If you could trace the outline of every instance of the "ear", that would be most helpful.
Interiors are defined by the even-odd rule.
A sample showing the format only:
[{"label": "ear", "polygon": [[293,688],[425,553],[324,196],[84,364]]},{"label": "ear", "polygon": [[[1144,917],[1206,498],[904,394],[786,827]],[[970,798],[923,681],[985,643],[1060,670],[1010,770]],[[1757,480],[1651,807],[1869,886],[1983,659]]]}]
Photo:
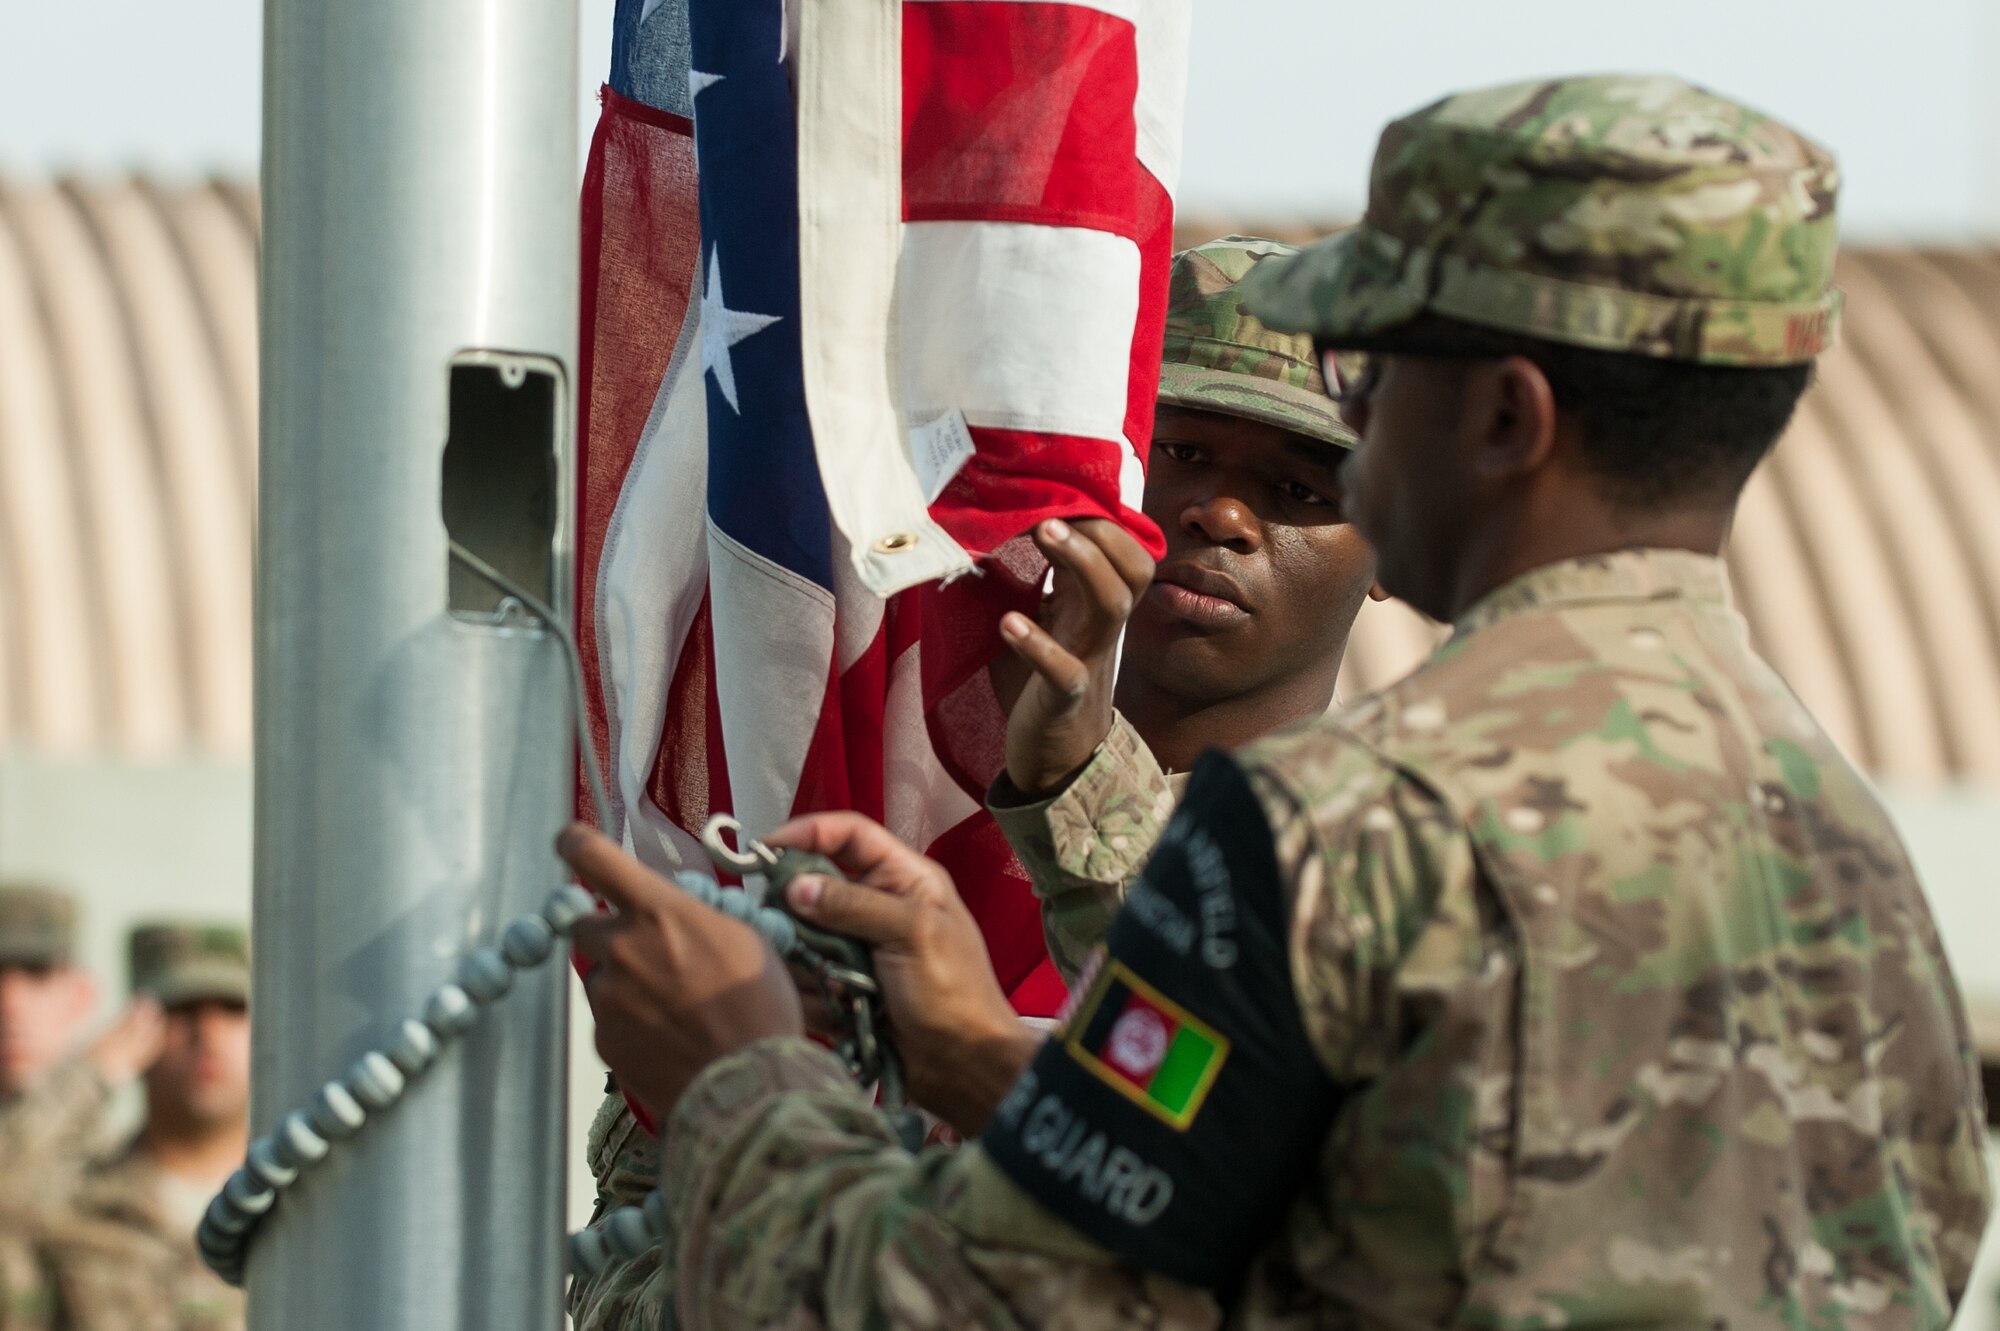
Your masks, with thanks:
[{"label": "ear", "polygon": [[1382,602],[1391,599],[1392,594],[1378,581],[1372,583],[1368,592],[1368,598],[1373,601]]},{"label": "ear", "polygon": [[1557,418],[1553,393],[1541,369],[1526,356],[1506,356],[1479,368],[1481,391],[1475,400],[1483,416],[1476,424],[1474,468],[1483,480],[1504,481],[1528,476],[1546,465],[1555,450]]}]

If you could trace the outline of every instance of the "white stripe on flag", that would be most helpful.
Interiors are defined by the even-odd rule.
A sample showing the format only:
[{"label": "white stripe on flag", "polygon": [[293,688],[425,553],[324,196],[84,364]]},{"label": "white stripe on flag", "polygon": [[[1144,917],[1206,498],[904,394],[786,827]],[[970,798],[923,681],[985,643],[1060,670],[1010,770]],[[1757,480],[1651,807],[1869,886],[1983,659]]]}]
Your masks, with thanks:
[{"label": "white stripe on flag", "polygon": [[925,719],[921,672],[921,643],[904,650],[892,668],[884,715],[885,825],[907,844],[926,850],[943,834],[981,810],[943,767],[930,741]]},{"label": "white stripe on flag", "polygon": [[607,711],[613,798],[635,852],[657,869],[707,863],[699,848],[652,804],[646,793],[662,733],[671,679],[706,585],[708,552],[705,538],[706,400],[699,357],[698,300],[690,299],[683,327],[621,488],[607,530],[594,591],[599,639],[599,670]]},{"label": "white stripe on flag", "polygon": [[834,591],[836,605],[837,669],[843,675],[866,653],[881,631],[885,616],[886,603],[863,584],[853,566],[845,540],[836,529],[832,534]]},{"label": "white stripe on flag", "polygon": [[755,835],[761,836],[791,817],[802,770],[822,711],[833,654],[835,606],[831,592],[739,544],[711,522],[707,526],[709,545],[709,584],[716,670],[714,684],[724,732],[732,812]]},{"label": "white stripe on flag", "polygon": [[904,395],[913,419],[926,420],[958,407],[971,425],[1063,434],[1110,441],[1123,439],[1132,342],[1138,310],[1141,255],[1130,239],[1094,229],[991,222],[921,222],[906,226],[901,311]]},{"label": "white stripe on flag", "polygon": [[881,595],[971,571],[971,558],[932,518],[907,450],[905,406],[895,399],[894,316],[902,220],[901,11],[899,0],[816,0],[800,9],[797,51],[802,370],[821,477],[832,518],[849,542],[853,565],[864,583]]}]

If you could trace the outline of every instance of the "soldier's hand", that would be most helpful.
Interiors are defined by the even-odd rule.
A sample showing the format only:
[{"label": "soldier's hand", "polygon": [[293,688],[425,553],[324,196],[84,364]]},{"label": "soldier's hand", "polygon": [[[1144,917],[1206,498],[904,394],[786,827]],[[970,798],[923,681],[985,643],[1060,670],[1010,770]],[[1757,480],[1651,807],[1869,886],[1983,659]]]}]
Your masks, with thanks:
[{"label": "soldier's hand", "polygon": [[907,846],[875,822],[853,812],[810,815],[787,824],[766,838],[768,845],[812,851],[833,858],[856,882],[802,875],[788,884],[787,901],[801,919],[870,944],[876,977],[883,990],[890,1030],[903,1058],[912,1099],[969,1137],[977,1134],[1040,1044],[1040,1037],[1022,1024],[999,987],[979,929],[942,867]]},{"label": "soldier's hand", "polygon": [[698,1074],[712,1062],[761,1039],[804,1031],[798,997],[779,957],[748,926],[700,904],[599,833],[579,824],[567,828],[557,841],[557,851],[582,881],[617,910],[579,922],[571,938],[578,953],[593,963],[584,987],[596,1019],[596,1045],[622,1085],[663,1120]]},{"label": "soldier's hand", "polygon": [[86,1056],[109,1085],[122,1086],[133,1082],[153,1064],[160,1055],[165,1035],[165,1018],[160,1004],[152,998],[142,995],[133,999],[112,1023],[90,1046]]},{"label": "soldier's hand", "polygon": [[1037,799],[1061,787],[1088,762],[1112,725],[1114,671],[1118,642],[1126,621],[1153,576],[1153,561],[1135,539],[1109,519],[1072,522],[1048,521],[1038,526],[1033,539],[1052,565],[1053,586],[1041,607],[1039,624],[1016,612],[1004,616],[999,631],[1014,655],[997,661],[991,675],[997,693],[1009,714],[1006,742],[1006,772],[1018,792]]}]

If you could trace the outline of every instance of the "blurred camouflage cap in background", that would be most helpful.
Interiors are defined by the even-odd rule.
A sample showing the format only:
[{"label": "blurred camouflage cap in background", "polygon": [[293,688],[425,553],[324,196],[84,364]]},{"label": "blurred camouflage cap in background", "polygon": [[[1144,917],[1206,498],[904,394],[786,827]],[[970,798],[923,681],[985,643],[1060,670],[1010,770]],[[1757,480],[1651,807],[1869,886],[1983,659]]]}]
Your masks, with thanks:
[{"label": "blurred camouflage cap in background", "polygon": [[1274,332],[1243,309],[1240,282],[1261,261],[1298,254],[1296,247],[1258,238],[1232,236],[1181,252],[1172,262],[1159,403],[1258,421],[1345,447],[1353,447],[1356,438],[1341,421],[1325,387],[1309,335]]},{"label": "blurred camouflage cap in background", "polygon": [[65,891],[40,883],[0,882],[0,965],[23,966],[67,966],[74,963],[77,909],[74,897]]},{"label": "blurred camouflage cap in background", "polygon": [[1471,324],[1596,349],[1720,365],[1771,366],[1807,362],[1834,342],[1841,300],[1831,284],[1836,246],[1837,165],[1830,154],[1780,122],[1705,90],[1669,77],[1599,76],[1530,82],[1454,95],[1390,124],[1379,141],[1364,222],[1288,261],[1262,264],[1246,286],[1247,303],[1265,322],[1361,349],[1394,345],[1393,328],[1426,311]]},{"label": "blurred camouflage cap in background", "polygon": [[248,1004],[250,984],[247,934],[243,928],[227,924],[175,921],[143,924],[132,929],[129,941],[132,992],[149,995],[168,1008],[207,999]]}]

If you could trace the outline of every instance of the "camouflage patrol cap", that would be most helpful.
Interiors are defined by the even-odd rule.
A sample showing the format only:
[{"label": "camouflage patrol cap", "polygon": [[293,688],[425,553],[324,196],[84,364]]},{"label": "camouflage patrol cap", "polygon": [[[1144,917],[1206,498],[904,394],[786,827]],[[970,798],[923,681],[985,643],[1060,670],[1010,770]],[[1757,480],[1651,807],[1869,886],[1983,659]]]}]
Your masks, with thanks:
[{"label": "camouflage patrol cap", "polygon": [[1451,96],[1389,125],[1377,146],[1364,222],[1293,259],[1261,265],[1247,285],[1246,302],[1269,324],[1360,349],[1394,345],[1393,328],[1426,311],[1467,323],[1589,348],[1719,365],[1770,366],[1807,362],[1834,342],[1841,300],[1830,284],[1836,247],[1837,166],[1832,155],[1776,120],[1695,86],[1668,77],[1602,76],[1530,82]]},{"label": "camouflage patrol cap", "polygon": [[76,904],[70,893],[42,884],[14,882],[0,884],[0,966],[67,966],[73,964],[75,954]]},{"label": "camouflage patrol cap", "polygon": [[1243,308],[1240,282],[1259,262],[1297,254],[1295,247],[1252,237],[1232,236],[1179,253],[1172,262],[1159,403],[1257,421],[1346,447],[1353,447],[1356,438],[1341,421],[1329,397],[1308,335],[1272,331]]},{"label": "camouflage patrol cap", "polygon": [[133,993],[149,995],[168,1007],[206,1000],[248,1003],[250,985],[246,931],[235,925],[176,921],[143,924],[133,929],[128,942]]}]

